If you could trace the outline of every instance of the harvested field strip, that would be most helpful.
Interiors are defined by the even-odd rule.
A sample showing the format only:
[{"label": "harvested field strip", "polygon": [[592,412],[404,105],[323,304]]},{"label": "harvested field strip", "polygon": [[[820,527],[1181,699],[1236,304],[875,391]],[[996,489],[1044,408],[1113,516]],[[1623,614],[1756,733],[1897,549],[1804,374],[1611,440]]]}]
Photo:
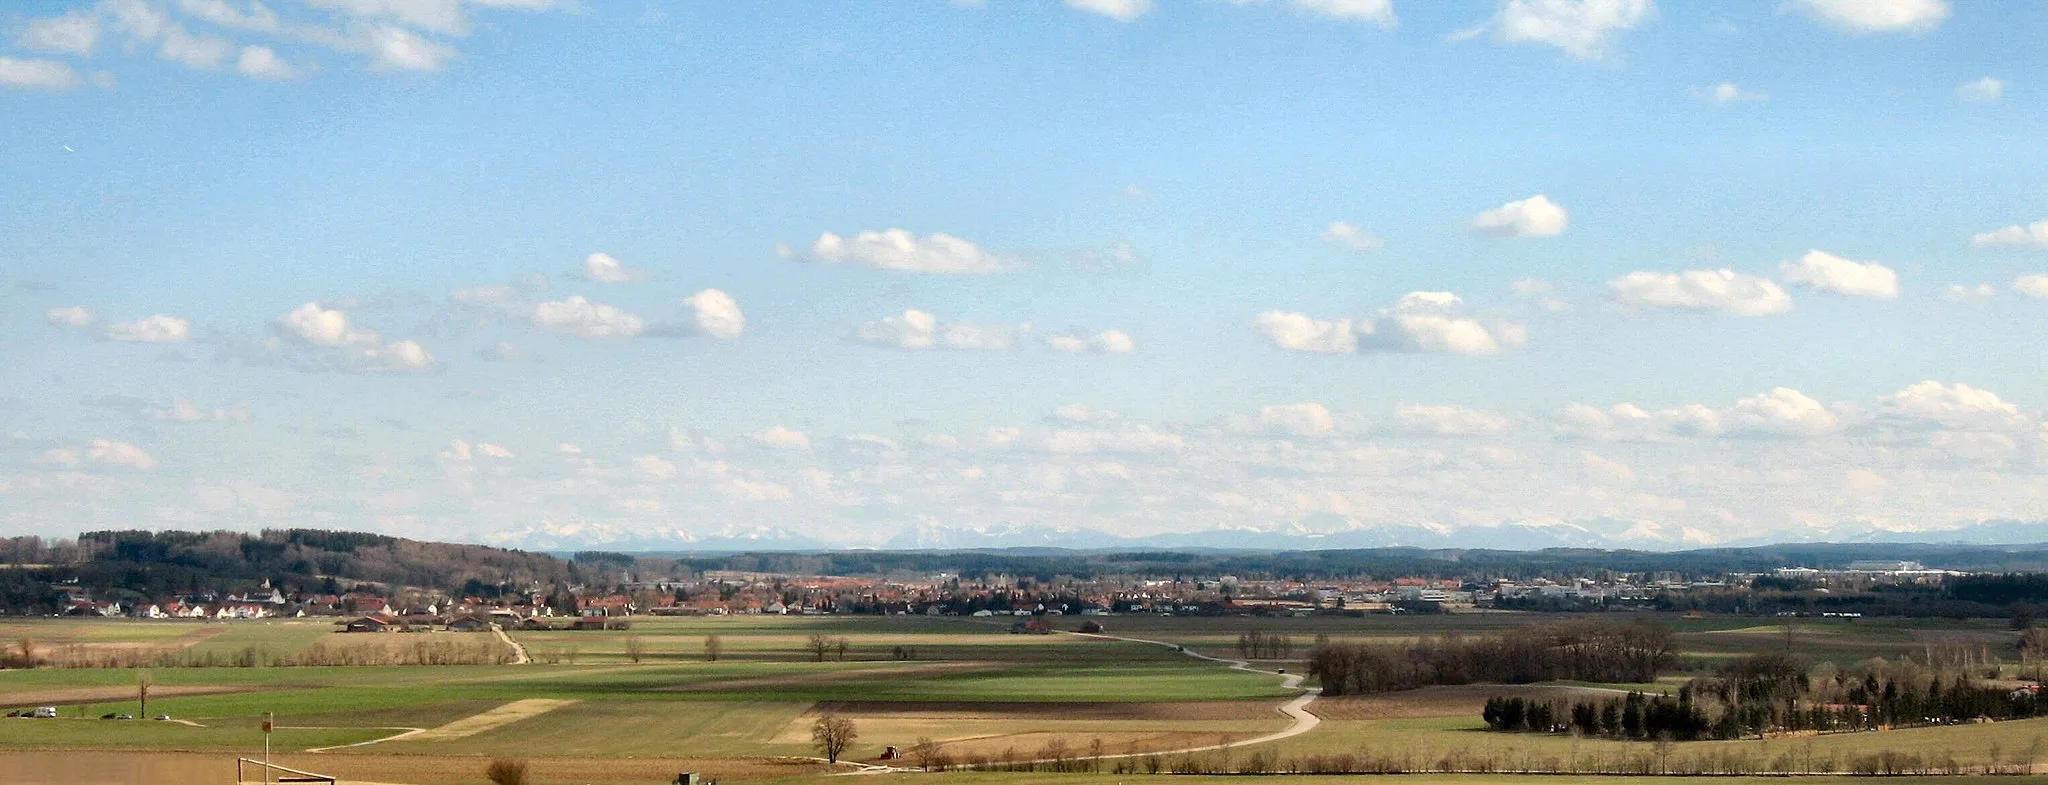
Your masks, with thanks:
[{"label": "harvested field strip", "polygon": [[1084,721],[1269,720],[1278,719],[1270,701],[1208,701],[1137,703],[1059,702],[1000,703],[941,701],[820,701],[805,716],[832,713],[860,718],[989,720],[1034,719]]},{"label": "harvested field strip", "polygon": [[[137,689],[133,686],[119,687],[83,687],[68,689],[51,689],[0,693],[0,705],[47,706],[133,701],[137,698]],[[195,686],[154,686],[149,693],[152,699],[251,692],[260,691],[257,687],[193,685]]]},{"label": "harvested field strip", "polygon": [[488,711],[410,736],[415,741],[441,741],[464,738],[495,729],[558,709],[577,702],[573,700],[541,699],[528,699],[511,702]]}]

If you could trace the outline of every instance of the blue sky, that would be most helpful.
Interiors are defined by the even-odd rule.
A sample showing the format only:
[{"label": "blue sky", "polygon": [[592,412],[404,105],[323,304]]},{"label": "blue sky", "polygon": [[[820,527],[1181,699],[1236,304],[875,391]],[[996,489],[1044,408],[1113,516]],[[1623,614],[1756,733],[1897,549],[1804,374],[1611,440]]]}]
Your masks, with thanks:
[{"label": "blue sky", "polygon": [[661,541],[769,530],[860,546],[918,527],[1066,526],[1138,535],[1230,528],[1321,531],[1419,525],[1457,533],[1522,522],[1648,547],[2048,519],[2041,337],[2047,318],[2048,248],[2048,5],[1910,0],[1661,5],[1645,0],[1335,0],[644,4],[534,0],[106,0],[14,3],[0,11],[0,313],[1,532],[63,534],[89,528],[327,526],[521,544]]}]

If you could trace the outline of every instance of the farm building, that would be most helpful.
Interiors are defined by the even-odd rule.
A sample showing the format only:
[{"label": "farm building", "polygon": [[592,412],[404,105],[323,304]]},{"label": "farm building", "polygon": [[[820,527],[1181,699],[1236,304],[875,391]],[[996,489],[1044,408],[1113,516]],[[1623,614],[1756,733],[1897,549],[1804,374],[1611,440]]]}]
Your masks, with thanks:
[{"label": "farm building", "polygon": [[491,630],[494,626],[493,622],[484,617],[475,615],[465,615],[450,620],[446,625],[447,630],[455,632],[485,632]]},{"label": "farm building", "polygon": [[351,633],[378,632],[387,632],[395,629],[395,620],[373,615],[367,615],[344,622],[343,631]]},{"label": "farm building", "polygon": [[1091,619],[1080,625],[1077,631],[1086,634],[1101,634],[1105,632],[1105,628],[1098,622]]}]

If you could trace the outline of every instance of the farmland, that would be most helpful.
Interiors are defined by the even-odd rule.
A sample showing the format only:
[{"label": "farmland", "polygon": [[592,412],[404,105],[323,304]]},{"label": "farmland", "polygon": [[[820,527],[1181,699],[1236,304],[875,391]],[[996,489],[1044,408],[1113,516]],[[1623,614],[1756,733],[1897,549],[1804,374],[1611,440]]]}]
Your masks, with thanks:
[{"label": "farmland", "polygon": [[[1487,697],[1609,694],[1617,685],[1548,684],[1513,687],[1437,687],[1391,694],[1323,698],[1309,706],[1321,723],[1294,737],[1217,753],[1173,753],[1268,736],[1291,726],[1276,708],[1293,695],[1272,675],[1234,670],[1154,644],[1071,635],[1014,635],[1005,624],[951,617],[737,616],[634,619],[626,631],[511,631],[510,639],[533,654],[533,664],[286,666],[317,648],[498,645],[490,633],[334,634],[331,625],[306,619],[220,623],[101,620],[13,620],[0,625],[0,640],[32,639],[49,650],[87,651],[145,647],[169,664],[150,668],[150,714],[167,713],[176,721],[106,721],[105,713],[136,713],[137,668],[63,667],[0,671],[0,707],[57,706],[60,719],[0,724],[1,782],[59,780],[9,779],[91,753],[89,765],[129,770],[195,772],[212,779],[222,762],[261,751],[260,715],[275,712],[274,746],[288,764],[378,783],[473,783],[493,756],[531,759],[536,782],[651,783],[694,769],[734,780],[807,778],[827,771],[811,757],[810,724],[825,713],[853,719],[861,734],[846,756],[862,762],[928,737],[954,762],[1000,767],[1002,762],[1089,753],[1136,756],[1090,768],[1137,774],[1150,757],[1162,768],[1242,767],[1249,756],[1268,755],[1279,764],[1318,756],[1399,757],[1409,766],[1501,771],[1588,766],[1659,755],[1672,762],[1745,760],[1760,770],[1775,761],[1844,769],[1853,758],[1884,749],[1973,768],[2043,756],[2048,720],[1755,741],[1683,743],[1666,749],[1626,741],[1486,732],[1477,709]],[[1845,663],[1910,654],[1937,643],[2009,646],[2012,634],[1989,622],[1807,620],[1790,629],[1791,649],[1815,661]],[[1449,633],[1479,635],[1514,629],[1538,618],[1498,613],[1421,617],[1260,619],[1258,629],[1298,641],[1293,657],[1259,664],[1299,672],[1301,654],[1312,639],[1396,643]],[[1682,671],[1788,646],[1785,626],[1753,618],[1671,619]],[[1105,619],[1115,633],[1231,659],[1248,619],[1119,616]],[[1005,771],[938,774],[949,782],[1036,782],[1049,775]],[[1501,775],[1454,775],[1429,782],[1491,781]],[[1675,674],[1659,684],[1627,687],[1674,690]],[[717,660],[705,649],[716,635]]]}]

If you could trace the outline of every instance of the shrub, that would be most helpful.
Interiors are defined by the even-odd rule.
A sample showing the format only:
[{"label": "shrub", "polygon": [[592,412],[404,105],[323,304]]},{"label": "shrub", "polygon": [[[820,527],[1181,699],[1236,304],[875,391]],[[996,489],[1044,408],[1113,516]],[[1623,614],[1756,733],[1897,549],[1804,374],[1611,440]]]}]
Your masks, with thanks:
[{"label": "shrub", "polygon": [[485,775],[495,785],[523,785],[527,782],[528,764],[523,760],[501,758],[493,760],[486,768]]}]

